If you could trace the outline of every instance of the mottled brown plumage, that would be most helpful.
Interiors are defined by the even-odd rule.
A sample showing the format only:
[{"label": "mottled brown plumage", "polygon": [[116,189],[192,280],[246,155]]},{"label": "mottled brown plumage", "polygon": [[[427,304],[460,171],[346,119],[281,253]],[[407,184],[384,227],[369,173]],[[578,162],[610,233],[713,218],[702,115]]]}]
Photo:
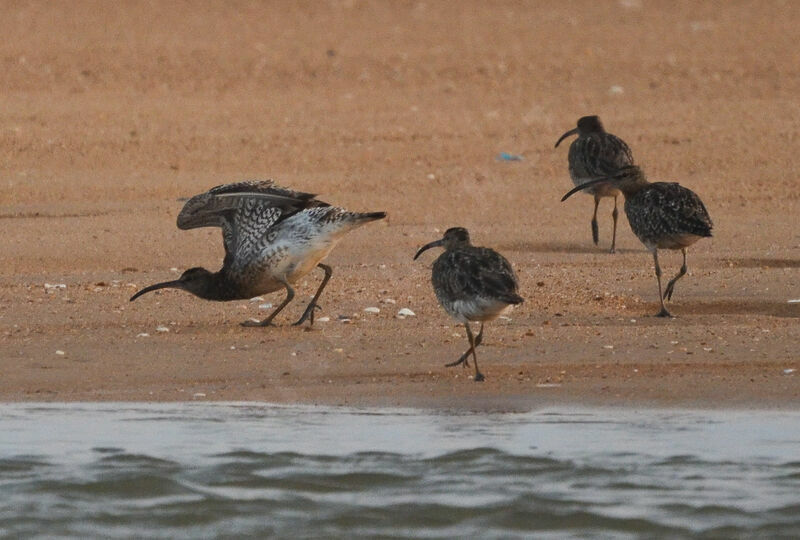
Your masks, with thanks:
[{"label": "mottled brown plumage", "polygon": [[[590,186],[594,183],[610,182],[625,195],[625,211],[632,230],[639,239],[653,254],[661,304],[661,310],[657,315],[664,317],[671,316],[664,304],[664,299],[671,300],[675,284],[686,272],[686,248],[702,238],[712,236],[711,232],[713,223],[701,199],[692,191],[676,183],[648,182],[642,170],[637,166],[624,167],[609,177],[601,178],[574,188],[561,199],[565,200],[574,193]],[[683,264],[677,275],[669,281],[662,295],[661,278],[661,270],[658,259],[658,249],[681,249],[683,256]]]},{"label": "mottled brown plumage", "polygon": [[[489,248],[471,246],[468,230],[462,228],[451,228],[446,231],[442,239],[430,243],[419,249],[414,258],[415,260],[427,249],[441,245],[446,249],[434,262],[432,270],[432,286],[439,302],[448,314],[465,325],[470,347],[457,361],[446,365],[451,366],[463,364],[468,367],[468,356],[472,353],[475,365],[474,381],[482,381],[485,377],[479,372],[475,349],[482,341],[484,323],[496,318],[510,305],[522,303],[523,299],[517,294],[518,286],[517,279],[509,262],[502,255]],[[469,323],[477,320],[482,323],[478,335],[474,339]]]},{"label": "mottled brown plumage", "polygon": [[[623,167],[633,165],[633,158],[630,148],[622,139],[610,133],[606,132],[598,116],[585,116],[578,120],[577,127],[563,134],[556,143],[556,148],[565,137],[579,135],[570,145],[568,153],[569,175],[576,187],[594,179],[611,175]],[[615,246],[618,216],[617,199],[620,192],[610,183],[604,182],[585,188],[585,192],[594,196],[594,210],[591,224],[593,241],[596,246],[599,241],[599,232],[597,220],[597,212],[601,197],[614,197],[612,244],[609,252],[615,252]]]},{"label": "mottled brown plumage", "polygon": [[214,226],[222,228],[225,257],[221,271],[211,272],[202,268],[190,268],[178,280],[155,284],[136,293],[131,301],[147,292],[168,287],[183,289],[205,299],[221,301],[250,298],[282,289],[288,291],[285,300],[265,319],[259,322],[245,321],[244,326],[266,326],[295,297],[292,284],[316,267],[320,267],[326,275],[296,326],[309,318],[312,325],[317,301],[332,274],[332,269],[321,262],[345,233],[365,223],[385,217],[385,212],[353,213],[316,199],[315,195],[286,189],[268,180],[232,183],[215,187],[188,200],[177,218],[177,226],[182,229]]}]

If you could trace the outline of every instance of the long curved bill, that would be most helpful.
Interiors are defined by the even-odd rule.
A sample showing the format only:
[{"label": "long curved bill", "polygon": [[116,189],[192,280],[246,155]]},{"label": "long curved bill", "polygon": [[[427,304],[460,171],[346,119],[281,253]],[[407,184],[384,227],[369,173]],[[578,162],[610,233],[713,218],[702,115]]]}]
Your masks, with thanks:
[{"label": "long curved bill", "polygon": [[136,293],[131,297],[129,301],[133,301],[142,295],[146,293],[165,288],[176,288],[183,289],[183,283],[179,280],[170,281],[159,283],[146,287]]},{"label": "long curved bill", "polygon": [[434,241],[427,244],[421,247],[417,252],[414,257],[414,261],[415,260],[425,251],[429,249],[434,247],[438,247],[443,245],[443,239],[439,239],[441,240]]},{"label": "long curved bill", "polygon": [[562,197],[561,202],[563,202],[574,194],[587,188],[601,183],[607,183],[614,180],[614,177],[602,177],[598,178],[595,178],[584,183],[574,188],[567,193]]},{"label": "long curved bill", "polygon": [[562,141],[563,140],[568,137],[574,135],[578,134],[578,130],[579,129],[575,128],[573,129],[568,131],[561,136],[555,144],[556,149]]}]

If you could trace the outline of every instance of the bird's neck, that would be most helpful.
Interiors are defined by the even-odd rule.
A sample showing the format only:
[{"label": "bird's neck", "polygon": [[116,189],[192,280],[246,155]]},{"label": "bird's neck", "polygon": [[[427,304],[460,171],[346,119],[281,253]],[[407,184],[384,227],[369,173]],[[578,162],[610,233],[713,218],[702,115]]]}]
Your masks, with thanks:
[{"label": "bird's neck", "polygon": [[224,301],[238,299],[242,299],[238,292],[239,287],[222,271],[208,274],[208,278],[196,284],[190,292],[201,298],[214,301]]},{"label": "bird's neck", "polygon": [[468,249],[472,247],[470,239],[465,241],[452,241],[444,245],[446,251],[461,250]]},{"label": "bird's neck", "polygon": [[647,187],[650,183],[642,173],[640,173],[625,178],[624,181],[619,182],[615,187],[621,191],[627,199],[635,195]]},{"label": "bird's neck", "polygon": [[629,198],[637,194],[648,186],[650,182],[644,181],[643,182],[639,182],[627,184],[622,184],[616,187],[624,194],[625,198]]}]

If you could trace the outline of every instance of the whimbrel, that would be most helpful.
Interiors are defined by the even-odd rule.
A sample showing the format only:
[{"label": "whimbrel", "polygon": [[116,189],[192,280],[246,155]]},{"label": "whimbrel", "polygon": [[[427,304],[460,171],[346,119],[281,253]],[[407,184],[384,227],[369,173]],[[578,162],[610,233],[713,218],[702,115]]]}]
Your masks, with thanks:
[{"label": "whimbrel", "polygon": [[[556,143],[555,148],[567,137],[578,134],[578,138],[571,143],[568,153],[569,172],[574,185],[579,186],[592,179],[611,175],[623,167],[633,165],[633,158],[630,148],[623,140],[610,133],[606,132],[598,116],[584,116],[578,120],[577,127],[563,134]],[[594,210],[591,224],[593,241],[596,246],[599,241],[597,214],[600,199],[604,197],[614,197],[612,244],[609,251],[614,254],[618,219],[617,198],[620,192],[608,182],[595,184],[585,191],[594,196]]]},{"label": "whimbrel", "polygon": [[131,301],[148,292],[164,288],[179,288],[205,299],[219,301],[246,299],[283,289],[287,292],[286,299],[263,321],[244,321],[243,326],[267,326],[291,302],[295,293],[292,284],[316,267],[324,271],[322,282],[295,326],[309,319],[312,326],[317,302],[332,273],[331,267],[321,262],[344,234],[366,223],[386,216],[385,212],[353,213],[316,199],[315,195],[286,189],[268,180],[239,182],[218,186],[187,201],[177,218],[177,226],[184,230],[202,227],[217,226],[222,229],[225,256],[222,268],[217,273],[201,268],[191,268],[185,271],[178,280],[154,284],[141,290],[131,297]]},{"label": "whimbrel", "polygon": [[[517,294],[518,284],[517,279],[509,262],[500,254],[489,248],[471,246],[468,230],[458,227],[448,229],[442,239],[427,244],[421,247],[414,256],[415,261],[425,250],[442,245],[446,249],[434,262],[432,272],[432,284],[439,303],[450,316],[464,324],[470,347],[457,361],[445,365],[449,367],[461,364],[469,366],[468,358],[471,353],[475,364],[474,381],[484,381],[484,375],[479,371],[475,349],[481,344],[485,322],[495,319],[510,305],[523,303],[523,298]],[[479,334],[474,338],[470,326],[470,321],[479,321],[481,324]]]},{"label": "whimbrel", "polygon": [[[658,285],[661,309],[657,316],[662,317],[672,317],[664,305],[664,300],[671,300],[676,282],[687,272],[686,259],[686,249],[701,238],[710,237],[713,223],[701,199],[692,191],[675,183],[658,182],[652,183],[648,182],[642,170],[636,166],[629,166],[608,177],[593,180],[573,189],[562,198],[562,202],[576,192],[602,182],[610,183],[625,195],[625,211],[632,230],[639,239],[653,254]],[[658,249],[681,249],[683,257],[683,263],[678,273],[668,283],[662,294],[661,273],[658,257]]]}]

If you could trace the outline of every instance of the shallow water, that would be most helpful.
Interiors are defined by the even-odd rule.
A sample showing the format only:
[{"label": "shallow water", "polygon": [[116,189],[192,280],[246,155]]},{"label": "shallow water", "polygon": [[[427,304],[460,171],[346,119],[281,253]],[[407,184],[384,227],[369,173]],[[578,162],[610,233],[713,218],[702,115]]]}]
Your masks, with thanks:
[{"label": "shallow water", "polygon": [[188,404],[8,404],[0,406],[0,535],[12,537],[262,537],[523,538],[535,533],[537,538],[589,537],[596,538],[782,538],[800,538],[800,412],[627,411],[610,409],[540,411],[522,414],[449,414],[407,410],[367,410],[257,404]]}]

